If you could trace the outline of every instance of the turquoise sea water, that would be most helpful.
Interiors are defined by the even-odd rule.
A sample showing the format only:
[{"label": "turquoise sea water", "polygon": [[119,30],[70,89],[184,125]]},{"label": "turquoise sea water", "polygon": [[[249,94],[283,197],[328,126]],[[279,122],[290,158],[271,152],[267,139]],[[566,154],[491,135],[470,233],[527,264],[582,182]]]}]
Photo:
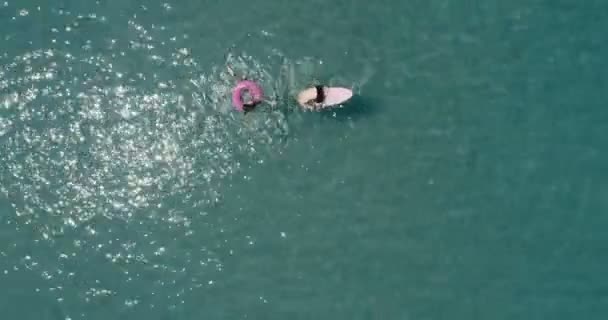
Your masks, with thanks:
[{"label": "turquoise sea water", "polygon": [[[608,241],[607,88],[606,75],[608,4],[602,1],[486,1],[477,3],[440,1],[165,1],[10,1],[0,1],[0,311],[3,319],[603,319],[608,313],[605,245]],[[319,113],[300,112],[291,98],[296,91],[317,81],[354,88],[357,96],[345,107]],[[232,111],[227,93],[235,80],[226,74],[225,64],[256,80],[278,101],[276,109],[265,106],[245,117]]]}]

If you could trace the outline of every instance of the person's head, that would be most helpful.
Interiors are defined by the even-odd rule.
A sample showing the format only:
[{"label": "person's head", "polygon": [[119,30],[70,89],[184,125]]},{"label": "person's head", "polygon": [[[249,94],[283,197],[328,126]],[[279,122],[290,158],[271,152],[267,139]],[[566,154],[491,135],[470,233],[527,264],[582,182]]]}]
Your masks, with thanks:
[{"label": "person's head", "polygon": [[254,110],[255,108],[259,103],[255,102],[250,102],[243,104],[243,111],[246,113]]}]

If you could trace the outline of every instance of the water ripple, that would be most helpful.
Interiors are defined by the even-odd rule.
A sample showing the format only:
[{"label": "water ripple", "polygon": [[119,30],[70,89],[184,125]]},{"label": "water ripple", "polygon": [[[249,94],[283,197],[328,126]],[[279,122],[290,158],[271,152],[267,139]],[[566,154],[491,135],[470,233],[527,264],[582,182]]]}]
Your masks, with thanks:
[{"label": "water ripple", "polygon": [[[260,116],[246,119],[232,112],[228,94],[234,81],[225,71],[223,61],[214,67],[201,67],[183,41],[188,35],[167,35],[164,26],[142,24],[137,18],[129,18],[125,34],[110,33],[100,42],[73,36],[94,27],[107,33],[109,22],[105,16],[57,9],[51,12],[66,19],[64,27],[50,26],[50,44],[16,55],[0,54],[0,193],[8,199],[16,215],[5,219],[5,227],[31,234],[30,243],[10,243],[0,248],[0,255],[11,258],[0,264],[0,276],[26,270],[38,273],[48,284],[48,288],[38,288],[54,293],[60,302],[71,297],[91,302],[109,296],[122,298],[126,307],[135,307],[141,302],[167,304],[167,298],[157,296],[161,289],[170,295],[169,300],[178,300],[184,290],[212,286],[216,272],[222,272],[221,252],[225,251],[219,241],[222,231],[208,219],[209,210],[221,202],[223,184],[246,166],[243,160],[262,158],[269,152],[279,152],[289,129],[283,110],[268,109]],[[231,56],[227,60],[240,72],[244,72],[264,83],[268,92],[273,92],[277,80],[263,63],[247,55]],[[139,297],[130,296],[133,288],[147,288]],[[19,10],[19,18],[28,18],[32,10]],[[10,267],[6,261],[16,261]]]}]

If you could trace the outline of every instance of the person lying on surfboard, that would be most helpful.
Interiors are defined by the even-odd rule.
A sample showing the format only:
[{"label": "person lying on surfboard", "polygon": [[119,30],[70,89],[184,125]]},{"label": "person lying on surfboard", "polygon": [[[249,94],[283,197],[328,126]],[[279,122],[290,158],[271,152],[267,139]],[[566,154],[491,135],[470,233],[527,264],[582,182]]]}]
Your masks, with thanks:
[{"label": "person lying on surfboard", "polygon": [[298,102],[303,108],[307,109],[316,110],[322,107],[326,97],[325,92],[326,87],[319,85],[305,89],[299,93],[297,98]]},{"label": "person lying on surfboard", "polygon": [[314,110],[319,110],[330,107],[344,104],[346,102],[353,96],[353,91],[350,89],[342,87],[332,87],[317,85],[317,86],[305,89],[298,94],[297,99],[298,103],[305,109]]}]

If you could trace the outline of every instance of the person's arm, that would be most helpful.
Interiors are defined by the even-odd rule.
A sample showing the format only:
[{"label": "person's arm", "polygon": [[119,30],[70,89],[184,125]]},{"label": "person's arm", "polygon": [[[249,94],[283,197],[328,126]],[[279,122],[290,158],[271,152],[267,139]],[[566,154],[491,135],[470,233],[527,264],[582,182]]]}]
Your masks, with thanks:
[{"label": "person's arm", "polygon": [[235,73],[231,67],[229,66],[231,65],[226,65],[226,68],[229,74],[233,77],[235,77]]},{"label": "person's arm", "polygon": [[310,88],[305,90],[304,90],[299,93],[297,98],[298,102],[303,108],[313,110],[315,107],[315,100],[313,96],[312,98],[312,93]]},{"label": "person's arm", "polygon": [[321,105],[317,104],[314,100],[309,100],[307,101],[299,101],[299,103],[303,108],[311,110],[315,110]]},{"label": "person's arm", "polygon": [[302,92],[298,94],[297,99],[299,105],[304,108],[308,108],[307,106],[307,102],[308,102],[305,98],[304,96],[303,98],[303,94]]},{"label": "person's arm", "polygon": [[304,100],[299,97],[298,98],[298,103],[299,103],[301,107],[305,108],[309,108],[308,103],[308,101]]}]

